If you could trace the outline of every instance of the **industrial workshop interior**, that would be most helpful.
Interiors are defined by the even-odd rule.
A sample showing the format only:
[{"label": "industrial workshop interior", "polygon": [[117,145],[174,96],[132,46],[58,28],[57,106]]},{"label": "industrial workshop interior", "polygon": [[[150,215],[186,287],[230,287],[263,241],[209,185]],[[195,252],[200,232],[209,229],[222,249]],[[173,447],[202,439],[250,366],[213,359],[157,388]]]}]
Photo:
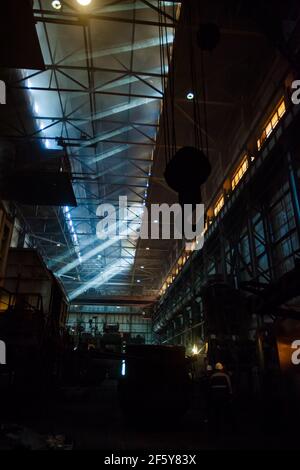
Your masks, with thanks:
[{"label": "industrial workshop interior", "polygon": [[130,456],[144,456],[143,463],[195,463],[201,452],[232,450],[297,450],[299,445],[300,395],[300,142],[300,5],[298,0],[181,0],[13,0],[1,2],[0,21],[0,450],[58,451],[99,450],[108,463],[131,463]]}]

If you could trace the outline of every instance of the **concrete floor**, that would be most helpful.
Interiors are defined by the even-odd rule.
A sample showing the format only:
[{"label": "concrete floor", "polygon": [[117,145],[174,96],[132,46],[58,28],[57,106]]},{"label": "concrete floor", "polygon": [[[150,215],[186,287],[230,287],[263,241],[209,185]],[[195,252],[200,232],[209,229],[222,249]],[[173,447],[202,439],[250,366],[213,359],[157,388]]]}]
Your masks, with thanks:
[{"label": "concrete floor", "polygon": [[266,429],[257,418],[251,409],[251,405],[237,411],[236,429],[232,432],[229,428],[218,434],[214,430],[210,430],[196,394],[189,412],[183,417],[175,419],[170,424],[158,419],[150,426],[147,422],[142,420],[138,424],[132,420],[125,419],[119,407],[117,392],[117,382],[112,380],[105,380],[101,387],[90,389],[65,389],[63,399],[47,402],[35,400],[34,404],[29,405],[19,402],[12,412],[2,414],[5,422],[13,422],[26,426],[43,435],[52,434],[65,434],[74,444],[74,448],[83,450],[94,449],[111,451],[146,450],[158,451],[175,450],[192,450],[197,451],[215,449],[282,449],[297,448],[298,444],[293,436],[293,433],[283,432],[281,426]]}]

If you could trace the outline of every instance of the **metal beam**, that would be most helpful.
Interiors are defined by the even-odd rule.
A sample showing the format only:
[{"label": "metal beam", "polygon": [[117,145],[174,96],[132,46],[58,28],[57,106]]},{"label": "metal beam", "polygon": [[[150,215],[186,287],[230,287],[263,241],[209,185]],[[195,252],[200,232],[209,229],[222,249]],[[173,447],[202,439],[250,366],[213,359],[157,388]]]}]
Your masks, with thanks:
[{"label": "metal beam", "polygon": [[121,305],[136,306],[134,305],[143,306],[149,306],[158,300],[155,296],[145,296],[141,297],[137,296],[112,297],[106,296],[108,297],[104,297],[98,296],[100,297],[92,298],[93,297],[80,298],[80,297],[73,302],[72,301],[72,305],[98,305],[96,306],[104,305]]},{"label": "metal beam", "polygon": [[[167,77],[167,74],[157,73],[145,72],[132,70],[113,68],[91,66],[90,70],[94,72],[113,73],[123,75],[125,74],[131,76],[138,76],[156,78]],[[86,71],[86,67],[84,66],[72,65],[48,64],[45,66],[47,70],[71,70]]]},{"label": "metal beam", "polygon": [[92,14],[90,13],[85,15],[78,13],[79,14],[61,11],[57,12],[53,10],[39,9],[34,9],[35,20],[38,22],[60,24],[68,24],[76,26],[86,26],[90,20],[113,22],[120,23],[141,25],[159,27],[166,28],[175,28],[178,22],[174,21],[169,23],[165,22],[145,20],[141,19],[112,16],[100,14]]},{"label": "metal beam", "polygon": [[54,92],[59,93],[57,92],[64,93],[73,93],[88,94],[103,95],[120,96],[127,97],[129,96],[133,98],[154,99],[158,99],[162,100],[164,96],[160,95],[156,96],[151,95],[137,94],[132,94],[119,92],[105,91],[85,89],[80,88],[80,89],[65,88],[59,87],[61,88],[47,87],[37,87],[15,86],[17,87],[10,87],[18,90],[39,91]]}]

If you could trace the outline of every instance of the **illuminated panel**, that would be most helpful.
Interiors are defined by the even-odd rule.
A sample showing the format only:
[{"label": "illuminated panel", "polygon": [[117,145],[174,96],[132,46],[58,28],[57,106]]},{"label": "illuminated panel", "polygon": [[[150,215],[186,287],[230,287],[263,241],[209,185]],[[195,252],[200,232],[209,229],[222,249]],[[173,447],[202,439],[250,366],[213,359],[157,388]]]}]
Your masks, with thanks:
[{"label": "illuminated panel", "polygon": [[235,171],[233,175],[231,180],[231,184],[232,190],[234,190],[244,175],[248,169],[249,165],[248,160],[248,158],[246,154],[241,162],[238,167]]},{"label": "illuminated panel", "polygon": [[282,98],[279,103],[272,115],[270,120],[269,120],[264,128],[262,133],[260,137],[257,141],[257,147],[259,151],[265,141],[271,134],[286,111],[286,107],[284,99]]},{"label": "illuminated panel", "polygon": [[214,207],[214,215],[217,216],[223,207],[225,202],[224,199],[224,195],[222,194],[218,199]]}]

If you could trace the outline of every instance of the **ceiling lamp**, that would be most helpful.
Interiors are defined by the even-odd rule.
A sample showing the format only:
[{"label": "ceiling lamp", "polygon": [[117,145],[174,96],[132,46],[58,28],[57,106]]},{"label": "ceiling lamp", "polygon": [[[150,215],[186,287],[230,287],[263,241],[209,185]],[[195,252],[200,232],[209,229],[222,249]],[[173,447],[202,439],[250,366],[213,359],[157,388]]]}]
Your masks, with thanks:
[{"label": "ceiling lamp", "polygon": [[189,92],[187,95],[187,99],[190,101],[194,99],[194,93],[193,92]]},{"label": "ceiling lamp", "polygon": [[87,6],[93,1],[91,0],[77,0],[77,3],[83,6]]},{"label": "ceiling lamp", "polygon": [[57,0],[53,0],[55,1],[52,1],[52,7],[57,10],[60,10],[62,8],[62,4],[61,1]]}]

